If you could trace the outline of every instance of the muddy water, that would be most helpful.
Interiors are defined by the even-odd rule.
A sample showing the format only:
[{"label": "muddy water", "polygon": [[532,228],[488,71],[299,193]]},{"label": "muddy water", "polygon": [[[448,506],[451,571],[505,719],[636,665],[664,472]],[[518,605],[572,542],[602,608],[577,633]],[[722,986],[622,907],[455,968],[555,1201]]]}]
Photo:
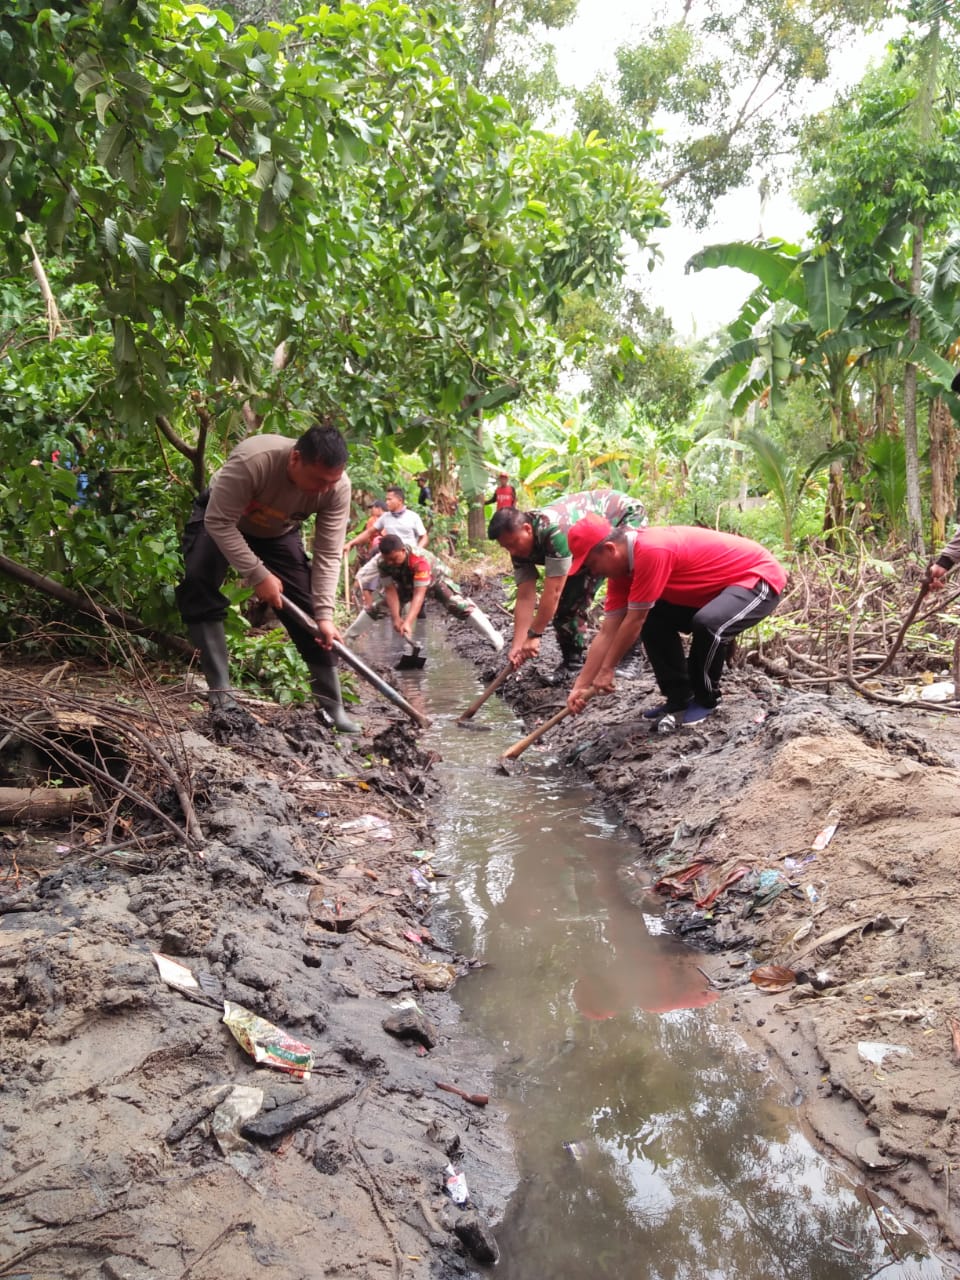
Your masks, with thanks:
[{"label": "muddy water", "polygon": [[[496,1095],[511,1111],[523,1181],[499,1236],[502,1280],[615,1280],[769,1280],[773,1277],[865,1280],[880,1269],[889,1280],[925,1280],[954,1273],[924,1254],[921,1241],[866,1203],[862,1192],[821,1159],[801,1132],[796,1108],[771,1079],[766,1062],[748,1049],[716,1009],[697,964],[711,965],[660,934],[655,906],[643,912],[626,902],[616,868],[631,865],[638,852],[588,792],[565,781],[548,748],[527,751],[523,767],[504,777],[494,767],[498,754],[524,732],[504,704],[493,698],[477,716],[492,732],[465,732],[452,721],[480,690],[470,668],[443,645],[438,624],[430,622],[431,658],[424,672],[399,676],[398,685],[433,716],[432,743],[442,754],[448,801],[438,834],[439,911],[453,944],[487,962],[456,987],[465,1016],[488,1039],[503,1046],[505,1064]],[[559,729],[546,740],[556,750],[563,737]]]}]

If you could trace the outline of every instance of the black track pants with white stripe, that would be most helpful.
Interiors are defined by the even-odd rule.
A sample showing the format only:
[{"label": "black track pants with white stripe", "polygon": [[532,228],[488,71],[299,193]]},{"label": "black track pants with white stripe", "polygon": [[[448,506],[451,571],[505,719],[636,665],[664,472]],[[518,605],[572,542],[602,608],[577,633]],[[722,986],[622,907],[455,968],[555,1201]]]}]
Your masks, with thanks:
[{"label": "black track pants with white stripe", "polygon": [[[761,579],[753,589],[730,585],[701,608],[671,604],[661,600],[651,609],[643,628],[641,638],[659,687],[670,709],[683,709],[693,700],[707,707],[715,706],[719,698],[719,686],[727,645],[730,640],[771,613],[779,601],[779,594]],[[684,656],[680,633],[692,635],[689,656]]]}]

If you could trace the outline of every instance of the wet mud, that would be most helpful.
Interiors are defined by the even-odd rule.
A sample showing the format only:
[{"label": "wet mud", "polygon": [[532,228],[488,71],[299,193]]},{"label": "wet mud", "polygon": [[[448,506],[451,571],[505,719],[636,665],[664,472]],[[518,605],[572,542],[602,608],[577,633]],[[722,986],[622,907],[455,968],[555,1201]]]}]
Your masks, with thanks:
[{"label": "wet mud", "polygon": [[[205,840],[193,850],[163,842],[89,859],[82,832],[12,822],[4,829],[0,886],[0,1123],[2,1130],[0,1276],[155,1278],[285,1277],[448,1277],[469,1273],[496,1253],[492,1234],[515,1179],[508,1135],[495,1099],[485,1106],[461,1096],[487,1093],[494,1063],[488,1049],[461,1030],[451,987],[469,961],[440,947],[429,930],[431,886],[416,854],[430,847],[433,760],[406,722],[364,700],[362,738],[337,737],[309,712],[248,704],[240,716],[211,718],[187,693],[166,702],[182,725],[178,745]],[[240,1005],[313,1050],[308,1080],[256,1063],[223,1023],[224,1000]],[[190,970],[198,985],[186,993],[161,981],[153,953],[165,954]],[[452,1171],[465,1177],[468,1199],[458,1205],[446,1187]],[[127,690],[147,733],[151,714]],[[86,822],[86,839],[96,841],[96,822]]]},{"label": "wet mud", "polygon": [[[443,1277],[473,1274],[496,1259],[494,1232],[518,1179],[505,1116],[492,1093],[497,1054],[466,1031],[451,990],[471,960],[443,949],[431,933],[429,859],[439,787],[418,733],[397,712],[363,693],[361,738],[338,737],[306,711],[246,702],[237,723],[209,716],[187,691],[168,692],[203,840],[194,850],[159,837],[112,856],[89,857],[89,830],[10,823],[0,832],[0,1122],[3,1132],[0,1276],[65,1277],[318,1277]],[[666,903],[670,932],[709,954],[712,1009],[762,1049],[818,1142],[868,1186],[896,1197],[944,1253],[960,1246],[955,1177],[960,1160],[956,1083],[960,1069],[960,967],[955,906],[960,885],[960,731],[950,719],[870,706],[847,693],[798,695],[748,666],[728,673],[721,710],[704,723],[661,738],[639,715],[656,698],[647,672],[545,735],[514,767],[547,753],[621,815],[637,851],[617,872],[633,904]],[[224,999],[245,1007],[313,1049],[308,1081],[257,1065],[222,1022]],[[553,667],[549,637],[541,659],[501,689],[530,729],[563,706],[566,691],[543,678]],[[486,683],[502,664],[481,641],[454,627],[447,635]],[[198,978],[190,994],[161,982],[153,952],[174,957]],[[469,1188],[464,1205],[453,1198],[458,1173]],[[124,691],[145,726],[151,714]]]}]

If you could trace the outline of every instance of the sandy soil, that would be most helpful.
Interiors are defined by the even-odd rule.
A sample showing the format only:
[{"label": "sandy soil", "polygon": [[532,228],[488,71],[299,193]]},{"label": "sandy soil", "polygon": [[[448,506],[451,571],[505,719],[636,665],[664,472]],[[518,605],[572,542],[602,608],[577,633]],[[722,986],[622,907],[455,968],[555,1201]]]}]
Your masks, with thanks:
[{"label": "sandy soil", "polygon": [[[456,1276],[484,1259],[515,1177],[508,1135],[495,1101],[482,1108],[436,1086],[442,1081],[474,1094],[490,1092],[491,1055],[462,1032],[449,990],[467,962],[438,948],[426,927],[431,895],[410,878],[430,844],[431,763],[411,730],[369,703],[363,739],[336,739],[307,712],[254,707],[259,732],[238,737],[211,722],[185,694],[175,709],[205,843],[196,853],[162,844],[133,855],[90,856],[80,830],[43,831],[18,822],[3,829],[0,850],[0,1164],[0,1276],[216,1280],[274,1275],[284,1279]],[[313,1048],[315,1065],[308,1081],[256,1064],[222,1022],[224,999],[239,1003]],[[193,1000],[160,981],[152,952],[171,954],[202,980]],[[259,1090],[239,1134],[228,1113],[239,1085]],[[446,1191],[447,1165],[465,1176],[470,1199],[459,1207]],[[343,826],[369,814],[389,827],[390,840]],[[150,715],[134,703],[132,713],[150,733]]]}]

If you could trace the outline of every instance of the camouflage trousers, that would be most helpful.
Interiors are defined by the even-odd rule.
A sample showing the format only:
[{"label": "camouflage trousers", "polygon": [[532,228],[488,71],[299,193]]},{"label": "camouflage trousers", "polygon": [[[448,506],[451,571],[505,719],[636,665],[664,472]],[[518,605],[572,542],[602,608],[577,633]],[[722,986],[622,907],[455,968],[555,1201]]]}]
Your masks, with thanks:
[{"label": "camouflage trousers", "polygon": [[601,579],[584,572],[569,576],[561,594],[553,621],[553,625],[564,663],[568,665],[582,663],[587,648],[588,622],[588,613],[600,584]]}]

